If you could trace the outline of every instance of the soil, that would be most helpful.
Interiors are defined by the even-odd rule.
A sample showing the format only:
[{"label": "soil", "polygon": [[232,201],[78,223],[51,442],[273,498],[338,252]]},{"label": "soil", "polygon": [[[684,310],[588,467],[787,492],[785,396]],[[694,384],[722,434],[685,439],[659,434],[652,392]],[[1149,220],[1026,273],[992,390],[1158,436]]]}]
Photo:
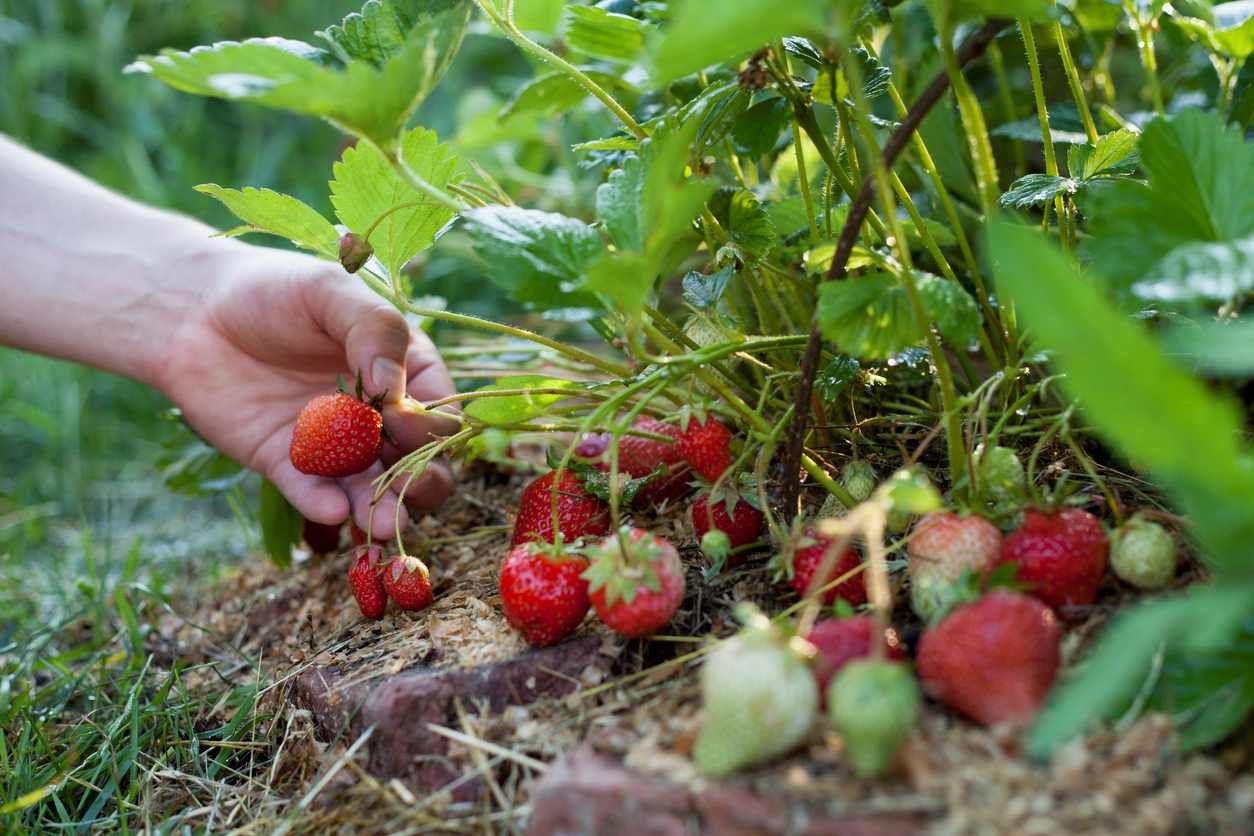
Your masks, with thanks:
[{"label": "soil", "polygon": [[[1061,834],[1254,833],[1254,735],[1239,736],[1224,749],[1203,755],[1182,755],[1167,719],[1151,715],[1118,733],[1103,733],[1065,747],[1048,766],[1034,766],[1019,757],[1013,732],[977,728],[931,703],[892,775],[877,781],[860,780],[846,767],[839,738],[818,721],[807,745],[786,759],[722,782],[698,776],[687,756],[702,722],[696,672],[704,637],[733,634],[732,606],[746,600],[774,613],[796,601],[786,584],[774,582],[764,554],[709,581],[681,508],[661,509],[646,525],[676,542],[689,568],[689,593],[668,634],[645,641],[623,641],[590,616],[572,638],[552,648],[531,650],[501,615],[495,570],[509,540],[508,525],[523,477],[474,466],[461,476],[459,493],[439,516],[422,519],[409,551],[424,557],[432,571],[436,603],[419,614],[391,610],[378,623],[361,619],[345,583],[346,556],[309,557],[285,574],[273,568],[242,573],[191,613],[167,618],[155,639],[166,658],[183,662],[191,687],[198,677],[255,678],[257,659],[267,681],[264,700],[284,732],[272,751],[274,774],[295,774],[311,787],[320,782],[315,803],[328,809],[327,827],[368,832],[397,818],[422,831],[600,834],[773,833],[823,834],[984,833]],[[1073,658],[1128,593],[1111,585],[1098,607],[1071,614],[1065,653]],[[349,828],[333,810],[364,809]],[[897,624],[908,643],[918,634],[918,624]]]}]

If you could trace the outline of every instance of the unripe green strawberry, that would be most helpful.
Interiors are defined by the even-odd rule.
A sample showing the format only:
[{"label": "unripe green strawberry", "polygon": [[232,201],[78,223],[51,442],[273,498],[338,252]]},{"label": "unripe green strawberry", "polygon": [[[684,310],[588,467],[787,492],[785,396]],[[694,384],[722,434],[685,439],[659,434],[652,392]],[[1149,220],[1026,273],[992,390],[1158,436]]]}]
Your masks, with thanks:
[{"label": "unripe green strawberry", "polygon": [[1171,582],[1177,570],[1178,558],[1175,539],[1164,527],[1139,515],[1135,515],[1114,532],[1111,538],[1111,550],[1110,561],[1116,575],[1125,582],[1141,589],[1152,590],[1159,589]]},{"label": "unripe green strawberry", "polygon": [[364,237],[348,231],[339,239],[339,260],[346,271],[351,274],[357,272],[369,259],[373,254],[373,247]]},{"label": "unripe green strawberry", "polygon": [[982,444],[976,451],[979,462],[978,476],[980,489],[994,511],[1001,513],[1007,513],[1021,508],[1026,496],[1026,475],[1024,467],[1014,450],[998,445],[994,445],[985,449]]},{"label": "unripe green strawberry", "polygon": [[904,664],[882,660],[862,659],[851,662],[843,668],[833,681],[828,691],[828,712],[833,725],[845,741],[853,769],[859,776],[870,777],[882,774],[891,766],[900,748],[917,724],[921,700],[918,686]]},{"label": "unripe green strawberry", "polygon": [[856,501],[860,503],[866,501],[872,495],[877,483],[876,474],[871,466],[864,461],[857,460],[847,463],[841,472],[841,484]]},{"label": "unripe green strawberry", "polygon": [[706,719],[694,748],[695,765],[706,775],[724,776],[751,765],[767,761],[794,748],[808,736],[819,704],[818,687],[802,651],[807,648],[804,642],[788,640],[767,618],[758,615],[742,632],[713,652],[700,673]]},{"label": "unripe green strawberry", "polygon": [[711,529],[704,534],[701,539],[701,548],[703,553],[713,564],[720,565],[727,558],[731,551],[731,540],[726,533],[718,529]]}]

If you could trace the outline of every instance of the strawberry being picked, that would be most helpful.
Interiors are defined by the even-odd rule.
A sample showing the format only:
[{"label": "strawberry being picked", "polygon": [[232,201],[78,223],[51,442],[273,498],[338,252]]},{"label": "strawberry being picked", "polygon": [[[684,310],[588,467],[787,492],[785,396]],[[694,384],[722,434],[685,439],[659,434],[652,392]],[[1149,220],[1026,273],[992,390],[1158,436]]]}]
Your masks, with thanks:
[{"label": "strawberry being picked", "polygon": [[1029,509],[1025,513],[1022,525],[1004,539],[1001,555],[1001,562],[1014,561],[1018,566],[1017,578],[1034,595],[1055,608],[1092,605],[1096,599],[1098,589],[1105,572],[1109,550],[1107,536],[1099,520],[1091,514],[1079,508],[1066,508],[1055,512]]},{"label": "strawberry being picked", "polygon": [[997,589],[975,601],[958,607],[923,635],[918,648],[917,667],[924,689],[948,706],[986,726],[1031,721],[1054,682],[1060,663],[1061,630],[1053,610],[1034,598],[1020,593]]},{"label": "strawberry being picked", "polygon": [[366,619],[377,620],[382,619],[387,603],[387,594],[381,574],[381,564],[383,557],[383,550],[379,545],[355,548],[352,556],[348,573],[348,578],[352,592],[362,614]]},{"label": "strawberry being picked", "polygon": [[[799,596],[806,597],[812,585],[816,588],[824,586],[858,567],[863,562],[857,550],[851,546],[847,546],[834,556],[830,569],[821,580],[816,577],[825,560],[826,554],[833,541],[820,535],[812,529],[806,529],[804,536],[793,554],[791,584]],[[855,606],[865,603],[867,599],[864,572],[858,573],[822,593],[821,599],[824,604],[830,605],[840,598]]]},{"label": "strawberry being picked", "polygon": [[1000,560],[1003,540],[1001,531],[991,523],[977,516],[966,516],[945,512],[933,512],[924,516],[917,524],[908,545],[911,603],[916,613],[926,621],[930,621],[942,609],[949,590],[968,570],[983,576]]},{"label": "strawberry being picked", "polygon": [[691,417],[675,443],[679,453],[697,475],[711,483],[715,482],[731,465],[731,453],[730,449],[731,431],[714,417],[708,417],[703,421]]},{"label": "strawberry being picked", "polygon": [[578,627],[589,609],[588,584],[582,575],[589,565],[585,559],[554,547],[536,543],[522,543],[512,547],[500,566],[499,585],[504,613],[509,624],[521,632],[528,642],[535,646],[548,646],[561,641]]},{"label": "strawberry being picked", "polygon": [[[567,544],[583,537],[601,536],[608,533],[610,517],[608,504],[588,492],[581,477],[573,470],[564,470],[556,484],[558,530]],[[553,495],[557,471],[550,471],[529,483],[522,492],[514,528],[512,546],[535,541],[553,542]]]},{"label": "strawberry being picked", "polygon": [[312,398],[297,416],[289,453],[293,466],[302,473],[332,478],[350,476],[366,470],[378,459],[382,447],[383,420],[376,403],[364,401],[342,392]]},{"label": "strawberry being picked", "polygon": [[686,587],[683,567],[675,548],[665,539],[638,528],[625,527],[589,550],[590,566],[584,574],[593,605],[602,621],[620,634],[632,638],[652,634],[669,622],[682,601]]},{"label": "strawberry being picked", "polygon": [[419,611],[432,604],[433,594],[427,566],[418,558],[407,555],[399,554],[392,557],[383,567],[382,576],[384,587],[388,595],[403,611]]},{"label": "strawberry being picked", "polygon": [[305,520],[302,529],[302,538],[311,551],[317,555],[331,554],[338,551],[341,538],[342,525],[327,525]]}]

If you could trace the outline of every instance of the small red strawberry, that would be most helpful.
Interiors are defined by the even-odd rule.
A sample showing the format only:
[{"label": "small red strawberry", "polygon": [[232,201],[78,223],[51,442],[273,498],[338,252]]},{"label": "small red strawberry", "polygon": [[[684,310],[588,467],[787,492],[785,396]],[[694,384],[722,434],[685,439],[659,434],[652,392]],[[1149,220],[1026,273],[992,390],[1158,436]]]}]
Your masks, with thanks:
[{"label": "small red strawberry", "polygon": [[665,539],[638,528],[624,527],[619,533],[608,537],[590,551],[591,565],[583,575],[588,581],[592,603],[603,622],[622,635],[633,638],[652,634],[669,622],[682,601],[686,587],[683,567],[675,548]]},{"label": "small red strawberry", "polygon": [[[605,535],[609,530],[609,505],[588,492],[578,474],[571,470],[565,470],[557,482],[557,513],[559,530],[566,543],[584,537]],[[554,481],[557,471],[551,471],[530,482],[522,491],[511,545],[535,541],[554,542],[552,506]]]},{"label": "small red strawberry", "polygon": [[[862,562],[859,553],[852,546],[848,546],[834,558],[831,570],[820,580],[816,580],[816,576],[824,560],[826,552],[833,541],[819,535],[812,529],[807,529],[803,540],[793,555],[791,585],[798,595],[804,597],[810,589],[812,583],[817,587],[821,587],[857,568]],[[824,604],[830,605],[840,598],[855,606],[865,603],[867,599],[864,573],[860,572],[825,592],[820,596]]]},{"label": "small red strawberry", "polygon": [[387,604],[387,594],[383,580],[380,575],[380,566],[383,556],[382,548],[377,546],[361,547],[354,550],[348,573],[348,579],[354,596],[363,616],[368,619],[377,620],[382,618]]},{"label": "small red strawberry", "polygon": [[632,435],[623,435],[619,441],[618,461],[620,470],[635,478],[647,477],[662,466],[665,471],[642,486],[634,499],[641,504],[659,504],[664,501],[677,499],[689,492],[689,468],[678,448],[677,440],[683,435],[678,428],[644,415],[632,424],[633,429],[673,438],[676,442],[664,442]]},{"label": "small red strawberry", "polygon": [[1031,593],[1055,608],[1091,605],[1096,599],[1098,588],[1105,572],[1108,554],[1108,540],[1099,520],[1091,514],[1078,508],[1068,508],[1052,513],[1030,509],[1025,512],[1023,524],[1005,538],[1001,554],[1002,562],[1015,561],[1018,566],[1017,580],[1023,583]]},{"label": "small red strawberry", "polygon": [[404,611],[419,611],[432,604],[433,596],[428,569],[422,561],[412,556],[399,554],[392,557],[383,567],[382,578],[387,594]]},{"label": "small red strawberry", "polygon": [[305,519],[302,531],[302,539],[314,554],[321,555],[335,553],[339,548],[342,526],[321,524]]},{"label": "small red strawberry", "polygon": [[917,657],[918,672],[925,689],[945,704],[986,726],[1007,722],[1026,722],[1033,718],[1052,686],[1060,664],[1061,629],[1053,611],[1039,600],[1023,594],[1000,589],[992,591],[975,602],[958,607],[922,636]]},{"label": "small red strawberry", "polygon": [[949,589],[969,570],[983,576],[1000,560],[1003,539],[1000,530],[988,521],[976,516],[966,516],[945,512],[933,512],[924,516],[916,525],[908,546],[912,606],[918,615],[926,621],[932,620],[944,607]]},{"label": "small red strawberry", "polygon": [[[870,656],[873,648],[873,635],[876,628],[876,620],[870,616],[863,615],[836,619],[825,619],[815,624],[804,637],[817,649],[813,670],[821,692],[826,693],[829,682],[843,667],[853,660]],[[901,660],[906,658],[905,649],[896,632],[890,627],[884,630],[884,647],[886,659]]]},{"label": "small red strawberry", "polygon": [[499,587],[506,620],[534,646],[547,646],[559,642],[578,627],[590,607],[587,581],[581,577],[588,566],[587,560],[569,553],[559,553],[550,548],[530,543],[514,545],[503,561],[500,569]]},{"label": "small red strawberry", "polygon": [[731,466],[730,440],[732,436],[730,430],[715,418],[709,417],[703,423],[691,418],[676,442],[678,452],[697,474],[707,481],[713,483]]},{"label": "small red strawberry", "polygon": [[721,500],[711,503],[709,494],[704,494],[694,501],[691,507],[691,517],[694,530],[699,541],[712,528],[727,533],[732,549],[740,548],[756,541],[761,532],[764,520],[763,513],[744,499],[735,499],[733,507],[729,510],[726,501]]},{"label": "small red strawberry", "polygon": [[293,433],[290,451],[291,462],[298,471],[307,474],[335,478],[352,475],[366,470],[378,459],[382,443],[383,420],[381,414],[370,404],[344,393],[317,396],[309,401],[299,414]]},{"label": "small red strawberry", "polygon": [[357,546],[366,544],[367,540],[369,539],[366,532],[354,523],[352,523],[350,527],[350,538],[352,543]]}]

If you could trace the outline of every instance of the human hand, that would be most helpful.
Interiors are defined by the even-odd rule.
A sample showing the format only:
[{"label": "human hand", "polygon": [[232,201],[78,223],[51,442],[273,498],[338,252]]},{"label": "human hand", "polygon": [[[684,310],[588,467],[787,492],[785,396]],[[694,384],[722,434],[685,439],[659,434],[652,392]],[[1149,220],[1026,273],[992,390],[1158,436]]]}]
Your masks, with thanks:
[{"label": "human hand", "polygon": [[[350,381],[360,372],[368,395],[385,394],[383,416],[390,443],[385,443],[382,460],[387,465],[439,435],[454,433],[456,423],[403,409],[402,393],[424,402],[453,394],[452,380],[432,343],[421,331],[411,330],[403,316],[337,265],[294,253],[219,240],[209,254],[196,257],[176,281],[201,286],[190,316],[173,334],[164,357],[154,364],[153,379],[201,435],[228,456],[267,477],[307,519],[326,524],[342,523],[348,516],[378,539],[392,539],[396,519],[407,522],[404,507],[397,517],[400,485],[390,487],[371,513],[372,482],[384,469],[380,464],[352,477],[331,479],[299,473],[288,459],[294,420],[310,398],[335,391],[337,374]],[[445,463],[435,462],[406,490],[405,505],[412,510],[432,510],[452,492],[452,476]]]}]

